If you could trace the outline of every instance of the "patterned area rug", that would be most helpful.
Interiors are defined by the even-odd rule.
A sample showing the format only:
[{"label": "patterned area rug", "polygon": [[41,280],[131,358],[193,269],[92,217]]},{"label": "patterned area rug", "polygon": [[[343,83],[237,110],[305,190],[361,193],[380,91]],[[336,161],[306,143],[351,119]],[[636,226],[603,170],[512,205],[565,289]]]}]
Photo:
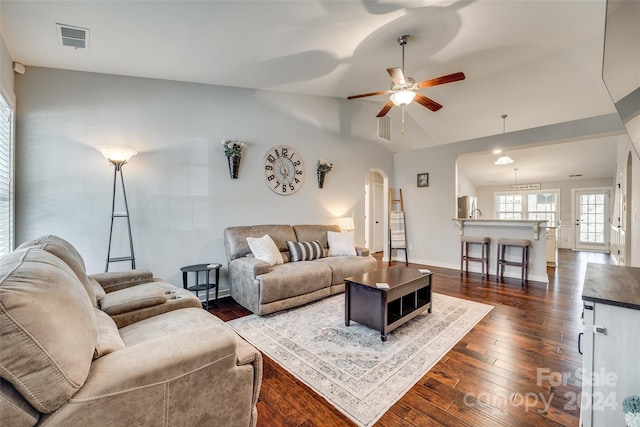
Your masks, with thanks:
[{"label": "patterned area rug", "polygon": [[371,426],[478,322],[491,310],[493,306],[433,293],[432,313],[422,314],[390,333],[386,342],[382,342],[379,332],[353,322],[346,328],[344,318],[344,295],[338,295],[301,307],[265,316],[251,315],[228,322],[240,335],[322,396],[360,426]]}]

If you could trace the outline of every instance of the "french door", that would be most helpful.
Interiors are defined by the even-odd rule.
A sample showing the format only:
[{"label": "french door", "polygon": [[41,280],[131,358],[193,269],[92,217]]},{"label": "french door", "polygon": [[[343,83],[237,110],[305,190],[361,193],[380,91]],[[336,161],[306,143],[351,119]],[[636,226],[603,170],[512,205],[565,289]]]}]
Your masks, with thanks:
[{"label": "french door", "polygon": [[606,189],[594,189],[590,190],[577,190],[575,193],[575,202],[574,206],[575,212],[575,250],[589,250],[605,252],[609,252],[609,236],[610,222],[609,217],[610,205],[609,201],[610,195],[610,190]]}]

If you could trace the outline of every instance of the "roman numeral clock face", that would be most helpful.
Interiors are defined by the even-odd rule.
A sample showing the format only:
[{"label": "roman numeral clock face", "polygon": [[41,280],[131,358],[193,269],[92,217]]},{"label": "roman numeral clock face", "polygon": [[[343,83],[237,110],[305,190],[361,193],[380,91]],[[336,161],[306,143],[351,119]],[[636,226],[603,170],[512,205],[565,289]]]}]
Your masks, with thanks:
[{"label": "roman numeral clock face", "polygon": [[263,162],[263,170],[265,182],[271,190],[280,195],[289,195],[295,193],[302,185],[304,178],[304,166],[302,158],[293,147],[282,145],[278,145],[269,149],[265,155]]}]

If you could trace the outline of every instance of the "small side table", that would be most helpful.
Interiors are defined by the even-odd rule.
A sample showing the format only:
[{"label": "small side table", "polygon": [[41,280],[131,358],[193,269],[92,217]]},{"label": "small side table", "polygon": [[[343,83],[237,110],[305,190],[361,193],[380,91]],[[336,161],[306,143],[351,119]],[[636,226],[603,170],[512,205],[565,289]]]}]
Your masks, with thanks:
[{"label": "small side table", "polygon": [[[206,299],[202,306],[206,309],[209,309],[209,290],[215,286],[215,299],[214,303],[217,305],[219,285],[219,272],[222,264],[214,263],[210,264],[201,264],[191,265],[180,268],[183,276],[183,288],[191,291],[195,291],[197,297],[199,291],[204,290],[206,291]],[[195,273],[195,284],[189,287],[188,284],[187,275],[190,271]],[[199,278],[200,272],[204,272],[206,278],[204,283],[199,283]],[[210,272],[215,270],[215,283],[210,283]]]}]

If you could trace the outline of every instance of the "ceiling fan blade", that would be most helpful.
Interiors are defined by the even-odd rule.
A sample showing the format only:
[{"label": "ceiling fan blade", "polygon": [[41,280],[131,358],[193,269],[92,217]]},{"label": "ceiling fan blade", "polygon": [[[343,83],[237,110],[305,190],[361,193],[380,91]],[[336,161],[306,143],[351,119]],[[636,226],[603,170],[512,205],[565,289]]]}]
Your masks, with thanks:
[{"label": "ceiling fan blade", "polygon": [[387,71],[396,85],[402,85],[406,83],[406,80],[404,76],[403,72],[401,68],[387,68]]},{"label": "ceiling fan blade", "polygon": [[434,101],[419,93],[417,93],[415,98],[414,100],[425,107],[433,111],[436,111],[442,108],[442,105]]},{"label": "ceiling fan blade", "polygon": [[385,105],[380,111],[377,115],[378,118],[385,116],[388,112],[393,106],[394,105],[392,101],[388,101]]},{"label": "ceiling fan blade", "polygon": [[457,81],[466,79],[463,72],[458,72],[452,74],[443,76],[428,80],[423,81],[418,84],[418,88],[424,88],[438,85]]},{"label": "ceiling fan blade", "polygon": [[359,98],[372,96],[383,95],[389,93],[389,91],[379,91],[381,92],[377,92],[362,94],[358,95],[348,96],[347,99],[355,99]]}]

